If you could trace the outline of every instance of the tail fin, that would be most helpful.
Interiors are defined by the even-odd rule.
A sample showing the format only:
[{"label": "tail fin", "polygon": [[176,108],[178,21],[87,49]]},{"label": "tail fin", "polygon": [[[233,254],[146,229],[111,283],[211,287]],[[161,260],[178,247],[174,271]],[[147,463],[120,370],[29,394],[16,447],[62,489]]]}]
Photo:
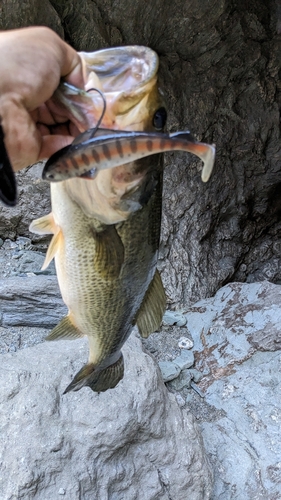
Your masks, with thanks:
[{"label": "tail fin", "polygon": [[102,370],[97,370],[94,364],[90,363],[85,365],[75,376],[73,380],[65,390],[64,394],[72,390],[75,391],[81,390],[80,389],[85,386],[89,386],[93,391],[98,392],[103,392],[107,390],[115,387],[124,376],[124,362],[122,353],[120,353],[119,359],[113,364]]}]

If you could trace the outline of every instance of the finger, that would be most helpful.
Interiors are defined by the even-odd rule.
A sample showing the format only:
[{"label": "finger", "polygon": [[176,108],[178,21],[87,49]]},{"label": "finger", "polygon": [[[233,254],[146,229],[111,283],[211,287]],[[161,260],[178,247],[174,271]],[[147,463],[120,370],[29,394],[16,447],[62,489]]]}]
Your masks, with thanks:
[{"label": "finger", "polygon": [[73,141],[73,137],[69,135],[47,135],[42,138],[41,151],[40,149],[38,160],[46,159],[56,152],[60,149],[72,143]]},{"label": "finger", "polygon": [[62,48],[63,52],[63,56],[61,60],[61,76],[69,83],[75,86],[80,88],[84,88],[84,84],[85,84],[83,76],[82,61],[78,53],[74,49],[64,42],[62,41],[63,46]]},{"label": "finger", "polygon": [[5,135],[4,139],[6,148],[11,164],[16,171],[36,162],[41,148],[41,136],[35,124],[30,115],[16,96],[6,94],[4,98],[0,99],[0,115],[2,118],[2,125]]}]

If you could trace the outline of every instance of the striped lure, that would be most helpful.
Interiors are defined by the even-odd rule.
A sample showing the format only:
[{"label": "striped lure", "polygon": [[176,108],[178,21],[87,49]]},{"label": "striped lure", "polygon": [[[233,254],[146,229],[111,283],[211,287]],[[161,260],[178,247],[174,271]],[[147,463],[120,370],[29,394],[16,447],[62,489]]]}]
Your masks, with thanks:
[{"label": "striped lure", "polygon": [[66,180],[70,178],[82,176],[89,179],[94,179],[99,170],[109,169],[129,163],[153,154],[176,150],[192,153],[199,157],[204,163],[202,174],[202,181],[207,182],[211,174],[213,168],[215,156],[215,149],[214,145],[196,142],[188,131],[170,134],[147,132],[120,131],[103,129],[93,130],[90,129],[77,137],[71,145],[64,148],[52,155],[47,162],[43,171],[43,179],[53,182]]}]

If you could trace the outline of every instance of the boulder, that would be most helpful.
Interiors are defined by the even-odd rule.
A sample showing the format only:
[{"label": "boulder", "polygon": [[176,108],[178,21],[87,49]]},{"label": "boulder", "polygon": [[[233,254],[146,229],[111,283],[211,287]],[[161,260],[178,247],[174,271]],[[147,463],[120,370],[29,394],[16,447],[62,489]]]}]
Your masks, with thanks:
[{"label": "boulder", "polygon": [[17,277],[12,277],[0,280],[0,326],[34,326],[50,328],[56,326],[63,316],[67,313],[67,309],[61,297],[56,276],[51,276],[39,275],[39,276]]},{"label": "boulder", "polygon": [[63,341],[43,344],[1,357],[0,416],[0,498],[7,500],[21,499],[56,500],[64,497],[68,500],[94,500],[201,500],[209,499],[211,494],[212,478],[205,455],[200,434],[191,414],[181,410],[174,396],[167,392],[156,364],[150,356],[142,351],[140,340],[133,335],[124,346],[125,376],[115,389],[97,395],[88,388],[62,396],[63,392],[75,373],[86,360],[87,344],[84,339],[77,341]]},{"label": "boulder", "polygon": [[232,283],[224,287],[212,298],[198,302],[191,307],[187,314],[187,327],[194,340],[195,367],[204,375],[197,385],[205,396],[203,399],[193,393],[192,399],[188,398],[188,405],[201,424],[204,442],[214,471],[214,499],[218,500],[235,499],[239,500],[268,499],[281,499],[281,375],[281,287],[266,282],[251,284]]}]

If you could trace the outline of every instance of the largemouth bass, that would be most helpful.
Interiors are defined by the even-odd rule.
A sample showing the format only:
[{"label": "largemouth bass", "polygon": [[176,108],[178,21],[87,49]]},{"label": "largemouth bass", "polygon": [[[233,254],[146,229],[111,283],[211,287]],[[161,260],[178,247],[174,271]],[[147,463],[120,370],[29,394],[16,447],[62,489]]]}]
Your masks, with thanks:
[{"label": "largemouth bass", "polygon": [[[134,325],[138,326],[141,335],[145,337],[159,328],[166,303],[165,294],[159,273],[156,268],[160,233],[162,184],[162,155],[157,154],[111,168],[99,170],[93,179],[74,178],[51,184],[52,213],[33,222],[29,230],[41,234],[53,234],[44,265],[45,268],[54,256],[61,294],[69,310],[68,314],[50,334],[48,340],[79,338],[86,335],[89,341],[89,361],[76,375],[65,391],[78,390],[85,385],[96,391],[105,391],[116,386],[124,375],[124,364],[121,349],[131,332]],[[134,46],[108,49],[91,54],[81,53],[88,76],[87,88],[95,87],[102,91],[106,99],[106,110],[101,124],[102,128],[118,131],[158,132],[164,128],[166,117],[163,100],[157,85],[158,57],[151,49]],[[83,109],[81,113],[79,95],[72,98],[60,91],[59,98],[64,105],[71,106],[72,114],[76,116],[80,132],[96,126],[102,111],[102,102],[98,95],[90,94],[91,106],[87,95],[83,94]]]}]

